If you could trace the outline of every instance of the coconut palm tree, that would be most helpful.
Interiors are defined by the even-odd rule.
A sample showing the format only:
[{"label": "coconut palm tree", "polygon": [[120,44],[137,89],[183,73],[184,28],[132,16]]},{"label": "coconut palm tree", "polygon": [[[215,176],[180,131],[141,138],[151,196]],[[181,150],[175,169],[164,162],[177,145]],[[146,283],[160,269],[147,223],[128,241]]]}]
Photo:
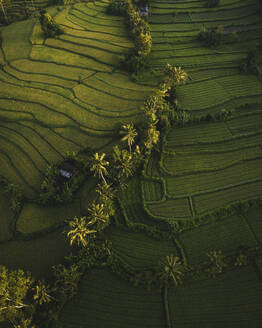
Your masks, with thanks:
[{"label": "coconut palm tree", "polygon": [[147,138],[145,142],[144,141],[145,146],[148,150],[152,149],[153,145],[157,143],[159,139],[160,133],[156,128],[156,126],[152,124],[150,124],[148,129],[147,132]]},{"label": "coconut palm tree", "polygon": [[120,150],[118,146],[116,146],[112,149],[114,149],[113,157],[115,165],[115,167],[119,170],[118,175],[119,179],[120,178],[124,176],[127,178],[128,176],[132,175],[133,171],[134,163],[132,154],[130,153],[126,150],[125,149],[121,150]]},{"label": "coconut palm tree", "polygon": [[94,163],[92,167],[89,169],[92,171],[94,171],[96,177],[96,175],[98,175],[102,178],[105,184],[107,184],[107,183],[104,177],[104,173],[106,176],[108,173],[106,167],[107,166],[109,165],[109,162],[104,160],[104,158],[106,154],[104,152],[100,157],[98,153],[95,153],[94,156]]},{"label": "coconut palm tree", "polygon": [[135,140],[135,138],[137,135],[136,129],[134,127],[133,123],[129,123],[131,124],[124,125],[122,126],[125,131],[126,131],[126,135],[120,140],[123,141],[127,141],[129,148],[130,154],[131,152],[131,147]]},{"label": "coconut palm tree", "polygon": [[94,230],[89,230],[87,226],[91,224],[86,222],[86,217],[82,217],[80,218],[74,217],[74,219],[70,221],[69,220],[69,225],[72,229],[67,233],[67,236],[70,237],[70,245],[71,245],[75,242],[79,245],[86,247],[88,243],[86,239],[86,235],[87,236],[98,231]]},{"label": "coconut palm tree", "polygon": [[6,21],[7,24],[8,22],[8,21],[5,8],[4,0],[0,0],[0,5]]},{"label": "coconut palm tree", "polygon": [[182,278],[184,274],[185,268],[183,264],[180,261],[179,257],[175,256],[171,254],[172,255],[166,256],[165,260],[160,263],[162,267],[162,270],[160,274],[160,279],[162,279],[165,281],[172,279],[175,284],[177,285],[182,282]]},{"label": "coconut palm tree", "polygon": [[51,300],[55,298],[53,297],[49,294],[49,286],[48,286],[42,281],[40,279],[34,289],[35,290],[35,294],[33,296],[34,300],[41,305],[44,303],[47,303],[51,301]]},{"label": "coconut palm tree", "polygon": [[187,80],[188,76],[186,72],[180,67],[176,67],[169,64],[168,63],[164,71],[168,78],[168,79],[172,79],[174,82],[175,83],[185,83]]},{"label": "coconut palm tree", "polygon": [[92,203],[91,208],[88,208],[89,213],[90,211],[90,215],[91,221],[87,224],[91,224],[89,225],[96,223],[98,220],[98,222],[107,223],[109,218],[109,214],[106,212],[105,207],[103,203],[101,204]]}]

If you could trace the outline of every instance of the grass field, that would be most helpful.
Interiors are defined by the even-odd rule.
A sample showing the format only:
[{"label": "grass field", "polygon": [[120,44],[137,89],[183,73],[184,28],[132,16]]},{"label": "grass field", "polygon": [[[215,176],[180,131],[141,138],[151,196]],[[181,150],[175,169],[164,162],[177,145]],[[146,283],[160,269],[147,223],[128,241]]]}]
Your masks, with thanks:
[{"label": "grass field", "polygon": [[152,327],[156,328],[165,326],[165,319],[163,306],[160,292],[147,292],[136,287],[131,286],[108,271],[96,270],[92,272],[87,272],[81,281],[78,295],[64,307],[60,322],[62,326],[66,328],[80,327],[94,327],[101,328],[107,325],[117,328],[128,327],[136,327],[141,328],[148,327]]},{"label": "grass field", "polygon": [[198,328],[202,327],[206,328],[211,327],[215,328],[220,327],[232,328],[252,326],[257,327],[261,326],[262,318],[260,310],[261,306],[261,300],[260,296],[262,287],[254,268],[250,267],[246,268],[230,271],[214,279],[199,281],[190,283],[187,287],[180,287],[171,289],[169,295],[169,304],[171,311],[171,318],[173,327],[191,327]]}]

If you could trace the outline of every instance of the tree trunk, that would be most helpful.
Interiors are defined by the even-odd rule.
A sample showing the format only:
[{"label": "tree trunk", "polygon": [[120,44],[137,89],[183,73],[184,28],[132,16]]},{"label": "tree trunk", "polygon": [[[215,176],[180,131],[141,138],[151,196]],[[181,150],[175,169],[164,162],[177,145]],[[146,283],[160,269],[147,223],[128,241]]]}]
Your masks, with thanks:
[{"label": "tree trunk", "polygon": [[4,6],[3,0],[0,0],[1,8],[5,18],[6,22],[7,24],[8,22],[7,16],[5,11]]},{"label": "tree trunk", "polygon": [[172,326],[170,316],[169,306],[168,299],[168,295],[167,286],[165,283],[165,286],[163,288],[163,299],[165,311],[167,326],[167,328],[172,328]]},{"label": "tree trunk", "polygon": [[103,175],[102,170],[101,172],[101,176],[105,184],[107,185],[107,183]]}]

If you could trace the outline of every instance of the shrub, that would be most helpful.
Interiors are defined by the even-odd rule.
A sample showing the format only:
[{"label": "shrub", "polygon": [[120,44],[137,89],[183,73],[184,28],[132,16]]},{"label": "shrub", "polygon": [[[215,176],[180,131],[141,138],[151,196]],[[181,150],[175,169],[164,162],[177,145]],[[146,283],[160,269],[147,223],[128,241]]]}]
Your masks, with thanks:
[{"label": "shrub", "polygon": [[41,204],[45,204],[64,203],[72,201],[73,197],[73,192],[77,190],[86,177],[89,166],[89,163],[84,162],[84,160],[80,158],[74,153],[66,153],[65,161],[66,160],[72,161],[76,169],[72,177],[68,181],[64,181],[60,174],[59,170],[58,165],[53,165],[55,166],[48,165],[46,170],[46,174],[43,182],[41,185],[41,192],[38,200]]},{"label": "shrub", "polygon": [[59,26],[53,19],[46,11],[47,10],[42,9],[40,12],[40,16],[39,19],[43,33],[44,33],[45,37],[54,37],[54,36],[62,34],[63,32],[61,28]]},{"label": "shrub", "polygon": [[5,178],[1,178],[1,182],[3,183],[4,187],[4,192],[8,194],[9,194],[9,208],[15,212],[16,213],[18,213],[21,207],[21,203],[23,199],[23,192],[19,185],[11,183],[8,182]]},{"label": "shrub", "polygon": [[109,5],[106,10],[107,13],[113,15],[124,15],[126,11],[127,3],[123,0],[111,0],[111,1]]},{"label": "shrub", "polygon": [[210,261],[210,265],[207,271],[210,275],[214,277],[216,275],[220,273],[222,273],[224,267],[228,266],[227,265],[225,262],[225,256],[223,255],[221,250],[217,251],[211,251],[206,255],[208,256]]},{"label": "shrub", "polygon": [[219,0],[207,0],[206,5],[204,5],[208,8],[212,8],[215,7],[219,5]]},{"label": "shrub", "polygon": [[207,31],[204,26],[203,29],[199,32],[198,36],[198,40],[206,46],[209,47],[215,47],[219,46],[222,42],[222,30],[220,29],[208,31]]},{"label": "shrub", "polygon": [[258,46],[255,47],[249,51],[247,57],[245,61],[241,63],[240,67],[240,71],[244,73],[252,73],[258,75],[262,75],[262,67],[261,69],[262,63],[262,55]]}]

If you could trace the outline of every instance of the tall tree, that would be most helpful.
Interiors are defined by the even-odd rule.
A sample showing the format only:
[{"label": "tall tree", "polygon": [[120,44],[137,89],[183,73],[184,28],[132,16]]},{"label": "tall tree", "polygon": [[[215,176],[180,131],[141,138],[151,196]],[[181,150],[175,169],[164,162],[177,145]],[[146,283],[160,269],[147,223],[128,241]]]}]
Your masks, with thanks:
[{"label": "tall tree", "polygon": [[166,257],[164,261],[160,262],[162,270],[160,273],[160,279],[161,279],[165,282],[171,280],[177,285],[182,282],[182,278],[184,274],[185,270],[185,266],[183,265],[178,257],[171,254],[172,255],[166,256]]},{"label": "tall tree", "polygon": [[90,208],[88,208],[88,212],[89,210],[91,221],[87,224],[93,224],[97,222],[99,227],[100,225],[101,227],[101,223],[104,224],[108,223],[109,215],[107,212],[105,207],[104,204],[94,203],[92,203]]},{"label": "tall tree", "polygon": [[147,138],[144,144],[148,151],[150,151],[153,147],[154,144],[157,144],[159,139],[160,133],[156,128],[156,126],[152,124],[150,124],[147,131]]},{"label": "tall tree", "polygon": [[120,179],[123,177],[127,178],[129,176],[133,174],[133,168],[134,166],[133,157],[131,153],[129,153],[126,149],[120,150],[118,146],[115,146],[113,149],[114,151],[113,155],[113,159],[115,164],[115,166],[118,170],[118,178]]},{"label": "tall tree", "polygon": [[123,141],[127,141],[129,148],[130,154],[131,152],[131,147],[135,140],[135,138],[137,135],[136,129],[134,127],[133,123],[131,123],[122,126],[126,133],[126,135],[120,140]]},{"label": "tall tree", "polygon": [[95,153],[94,155],[93,162],[93,166],[89,169],[92,171],[94,171],[96,177],[96,175],[98,175],[102,178],[105,184],[107,184],[106,179],[105,181],[104,175],[107,175],[108,173],[106,167],[107,166],[109,165],[109,162],[104,160],[104,158],[106,154],[104,152],[100,157],[98,153]]},{"label": "tall tree", "polygon": [[98,231],[94,230],[89,230],[88,225],[89,227],[90,223],[86,221],[86,217],[82,217],[80,218],[74,217],[74,219],[68,222],[71,229],[67,234],[67,235],[70,239],[70,245],[71,245],[76,242],[79,246],[81,245],[85,247],[88,245],[87,236],[96,232]]},{"label": "tall tree", "polygon": [[164,72],[167,78],[173,80],[173,82],[177,84],[180,83],[185,83],[187,80],[188,76],[186,72],[180,67],[176,67],[172,65],[168,64],[167,64]]},{"label": "tall tree", "polygon": [[31,321],[31,310],[32,306],[27,299],[27,295],[34,281],[32,278],[30,272],[26,273],[22,270],[17,270],[9,271],[5,266],[0,266],[0,320],[8,320],[14,325],[21,322],[22,320]]},{"label": "tall tree", "polygon": [[7,24],[8,22],[5,6],[6,5],[4,1],[5,0],[0,0],[0,5],[6,21]]},{"label": "tall tree", "polygon": [[114,215],[115,211],[114,204],[114,200],[113,202],[114,196],[115,198],[114,192],[111,187],[111,184],[98,184],[98,189],[96,189],[97,194],[98,192],[99,198],[99,203],[100,203],[104,204],[105,210],[109,215],[110,216]]}]

